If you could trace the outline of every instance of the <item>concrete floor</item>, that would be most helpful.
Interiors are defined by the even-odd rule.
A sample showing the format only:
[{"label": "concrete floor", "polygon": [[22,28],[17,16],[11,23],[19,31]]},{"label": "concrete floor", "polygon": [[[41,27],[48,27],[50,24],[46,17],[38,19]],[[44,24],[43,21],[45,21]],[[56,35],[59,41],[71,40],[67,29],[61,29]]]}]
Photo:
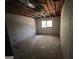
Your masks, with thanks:
[{"label": "concrete floor", "polygon": [[13,47],[14,58],[17,59],[63,59],[61,47],[59,37],[55,36],[43,35],[36,35],[30,38],[26,39],[23,41],[15,45],[15,47]]},{"label": "concrete floor", "polygon": [[5,59],[14,59],[14,56],[5,56]]}]

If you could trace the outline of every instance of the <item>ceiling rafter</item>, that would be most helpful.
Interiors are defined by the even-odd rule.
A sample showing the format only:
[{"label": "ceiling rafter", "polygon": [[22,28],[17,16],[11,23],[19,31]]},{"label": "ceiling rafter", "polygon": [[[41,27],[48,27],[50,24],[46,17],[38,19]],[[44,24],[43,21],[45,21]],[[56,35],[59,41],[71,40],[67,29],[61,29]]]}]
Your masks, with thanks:
[{"label": "ceiling rafter", "polygon": [[47,1],[48,3],[48,0],[45,0],[49,13],[49,17],[51,14]]},{"label": "ceiling rafter", "polygon": [[[52,4],[53,12],[54,16],[56,16],[56,4],[55,1],[50,0],[51,6]],[[53,4],[54,2],[54,6],[55,8],[53,8]]]},{"label": "ceiling rafter", "polygon": [[[29,2],[33,4],[35,7],[36,8],[31,8],[31,7],[26,5],[26,4],[21,3],[21,1],[19,0],[7,0],[6,3],[6,12],[8,12],[21,15],[35,18],[47,17],[54,16],[60,16],[61,10],[61,8],[63,4],[63,1],[62,3],[63,0],[29,0]],[[25,1],[27,0],[23,0]],[[60,4],[60,2],[61,2],[61,3]]]},{"label": "ceiling rafter", "polygon": [[[37,8],[42,9],[40,10],[48,15],[47,11],[43,8],[42,8],[39,6],[37,5],[39,4],[35,3],[35,0],[31,0],[39,7]],[[37,2],[38,2],[38,1],[37,0]]]}]

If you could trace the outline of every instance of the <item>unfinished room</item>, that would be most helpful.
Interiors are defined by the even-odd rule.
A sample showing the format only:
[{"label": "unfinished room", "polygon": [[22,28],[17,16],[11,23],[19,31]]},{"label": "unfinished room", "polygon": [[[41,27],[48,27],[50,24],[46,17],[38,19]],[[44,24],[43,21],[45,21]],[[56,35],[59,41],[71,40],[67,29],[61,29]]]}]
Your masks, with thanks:
[{"label": "unfinished room", "polygon": [[71,59],[73,58],[72,54],[73,56],[72,40],[73,42],[73,22],[72,15],[73,17],[73,12],[72,8],[73,9],[72,5],[73,1],[71,0],[5,0],[5,34],[6,32],[5,37],[5,55],[6,59]]}]

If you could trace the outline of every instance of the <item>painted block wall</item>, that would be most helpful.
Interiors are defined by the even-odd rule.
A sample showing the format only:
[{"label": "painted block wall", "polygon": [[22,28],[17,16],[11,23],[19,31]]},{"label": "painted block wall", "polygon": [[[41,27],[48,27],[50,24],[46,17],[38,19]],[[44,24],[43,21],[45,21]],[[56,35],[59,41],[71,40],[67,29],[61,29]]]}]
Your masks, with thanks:
[{"label": "painted block wall", "polygon": [[64,4],[61,15],[61,26],[60,33],[61,45],[63,49],[63,51],[64,59],[73,59],[73,0],[65,0]]},{"label": "painted block wall", "polygon": [[7,12],[5,16],[7,17],[5,19],[7,26],[8,31],[11,44],[12,45],[14,45],[23,40],[28,38],[29,37],[34,36],[36,32],[35,20],[32,18],[18,15],[8,13]]},{"label": "painted block wall", "polygon": [[[60,17],[46,17],[48,18],[44,18],[36,19],[37,30],[37,34],[46,34],[59,35],[60,33]],[[52,20],[52,27],[42,28],[41,26],[41,22],[46,20]]]}]

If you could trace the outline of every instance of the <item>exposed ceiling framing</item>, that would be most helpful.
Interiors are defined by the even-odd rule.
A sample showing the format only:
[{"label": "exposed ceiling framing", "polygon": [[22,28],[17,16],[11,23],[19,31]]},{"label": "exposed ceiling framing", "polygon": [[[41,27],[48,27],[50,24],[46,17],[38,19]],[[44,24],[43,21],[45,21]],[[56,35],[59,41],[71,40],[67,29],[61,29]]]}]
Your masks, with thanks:
[{"label": "exposed ceiling framing", "polygon": [[[62,5],[63,7],[63,0],[11,0],[6,0],[5,4],[6,3],[5,7],[6,5],[6,11],[5,9],[6,12],[16,14],[25,16],[29,17],[38,18],[44,17],[48,17],[53,16],[51,17],[60,16]],[[28,1],[29,1],[30,4],[28,5],[27,6]],[[34,6],[32,9],[32,4]],[[34,7],[35,7],[35,8],[34,9]]]}]

